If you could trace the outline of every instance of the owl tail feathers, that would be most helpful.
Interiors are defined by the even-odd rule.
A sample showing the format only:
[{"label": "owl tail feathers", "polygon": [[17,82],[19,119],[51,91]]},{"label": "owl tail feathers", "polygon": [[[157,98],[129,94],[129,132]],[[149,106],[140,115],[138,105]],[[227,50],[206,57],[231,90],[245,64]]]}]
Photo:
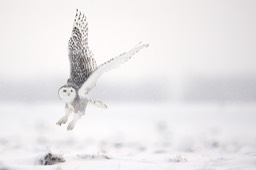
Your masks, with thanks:
[{"label": "owl tail feathers", "polygon": [[101,101],[97,101],[93,99],[89,99],[89,102],[98,107],[103,109],[107,109],[107,105],[105,104]]}]

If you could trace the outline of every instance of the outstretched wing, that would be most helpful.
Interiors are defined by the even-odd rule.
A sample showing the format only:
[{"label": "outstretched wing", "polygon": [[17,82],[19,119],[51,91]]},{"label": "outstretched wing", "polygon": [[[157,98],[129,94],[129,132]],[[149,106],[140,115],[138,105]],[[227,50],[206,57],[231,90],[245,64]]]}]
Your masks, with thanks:
[{"label": "outstretched wing", "polygon": [[84,83],[89,76],[91,72],[93,72],[97,66],[94,58],[92,53],[89,49],[88,44],[88,25],[86,20],[86,16],[77,10],[75,18],[71,37],[70,37],[68,45],[69,52],[70,68],[70,77],[68,80],[69,83],[74,83],[79,87]]},{"label": "outstretched wing", "polygon": [[94,87],[95,87],[97,81],[100,76],[105,72],[117,67],[126,62],[136,53],[145,47],[148,47],[148,44],[142,44],[140,43],[132,49],[127,52],[123,53],[116,57],[111,59],[108,61],[102,64],[90,75],[86,81],[82,86],[79,91],[79,95],[82,97],[86,97],[84,96]]}]

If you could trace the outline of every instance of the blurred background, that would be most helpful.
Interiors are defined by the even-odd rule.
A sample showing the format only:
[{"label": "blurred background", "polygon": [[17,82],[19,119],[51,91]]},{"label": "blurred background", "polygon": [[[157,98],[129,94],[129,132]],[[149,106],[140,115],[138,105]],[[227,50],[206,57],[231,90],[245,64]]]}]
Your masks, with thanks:
[{"label": "blurred background", "polygon": [[256,1],[252,0],[178,0],[111,0],[107,1],[97,0],[92,1],[86,0],[77,0],[73,1],[63,0],[40,0],[36,1],[30,0],[0,0],[0,52],[1,56],[0,69],[0,101],[43,102],[58,101],[57,91],[66,81],[69,76],[69,66],[67,46],[71,32],[76,8],[84,12],[88,19],[89,27],[89,45],[95,56],[98,65],[111,58],[131,48],[141,41],[151,44],[148,48],[143,50],[134,56],[132,60],[121,67],[105,74],[98,82],[97,86],[92,95],[99,99],[116,102],[122,101],[149,102],[215,102],[219,103],[234,102],[256,102],[256,96],[256,14]]},{"label": "blurred background", "polygon": [[[67,161],[55,169],[93,169],[93,165],[107,169],[182,169],[249,169],[255,170],[256,140],[255,130],[256,111],[256,0],[250,0],[58,0],[0,0],[0,116],[0,169],[38,169],[35,156],[41,153],[42,157],[46,152],[63,153]],[[55,124],[64,113],[64,104],[58,97],[58,88],[65,84],[69,76],[68,41],[71,35],[76,8],[84,12],[87,17],[89,26],[89,47],[93,52],[98,65],[132,48],[139,42],[149,43],[149,47],[139,52],[128,62],[117,69],[106,73],[99,80],[91,95],[95,100],[101,100],[110,107],[106,110],[87,106],[86,117],[79,121],[73,131],[66,131],[66,125],[59,127]],[[92,153],[104,153],[113,158],[112,163],[97,161],[83,161],[77,156]],[[130,162],[137,166],[130,167]]]}]

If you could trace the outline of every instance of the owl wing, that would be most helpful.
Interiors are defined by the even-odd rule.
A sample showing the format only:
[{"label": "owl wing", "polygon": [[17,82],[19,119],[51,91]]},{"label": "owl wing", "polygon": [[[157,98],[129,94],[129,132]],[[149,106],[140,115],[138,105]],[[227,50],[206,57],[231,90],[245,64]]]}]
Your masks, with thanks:
[{"label": "owl wing", "polygon": [[87,21],[85,15],[80,12],[77,9],[76,14],[73,26],[72,34],[69,40],[68,47],[69,51],[70,69],[70,77],[68,80],[69,83],[74,83],[79,87],[84,83],[89,76],[91,72],[93,72],[97,67],[96,62],[91,51],[90,50],[88,46],[88,26]]},{"label": "owl wing", "polygon": [[116,57],[111,59],[108,61],[102,64],[94,71],[91,74],[86,81],[81,87],[79,91],[79,95],[82,97],[85,97],[88,92],[93,88],[95,87],[97,81],[101,75],[105,72],[117,67],[126,62],[136,53],[145,47],[148,47],[148,44],[144,44],[140,43],[132,49],[127,52],[123,53]]}]

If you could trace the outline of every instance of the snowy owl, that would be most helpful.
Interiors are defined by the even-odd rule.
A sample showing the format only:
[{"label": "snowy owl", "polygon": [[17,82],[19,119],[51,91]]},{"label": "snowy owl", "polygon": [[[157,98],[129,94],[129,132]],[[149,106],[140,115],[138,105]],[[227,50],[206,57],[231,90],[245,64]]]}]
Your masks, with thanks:
[{"label": "snowy owl", "polygon": [[100,101],[95,100],[89,97],[88,94],[92,88],[96,87],[96,82],[103,73],[124,63],[128,61],[133,55],[148,45],[140,43],[130,50],[117,56],[102,64],[97,67],[96,62],[92,53],[88,46],[88,26],[86,16],[76,9],[76,13],[73,25],[72,33],[68,43],[68,53],[70,64],[70,77],[67,81],[66,85],[59,88],[58,92],[59,98],[65,102],[65,115],[55,124],[61,125],[66,123],[70,114],[74,113],[73,120],[68,124],[67,130],[72,130],[77,122],[81,116],[85,114],[85,110],[88,103],[91,103],[101,108],[107,108],[107,106]]}]

